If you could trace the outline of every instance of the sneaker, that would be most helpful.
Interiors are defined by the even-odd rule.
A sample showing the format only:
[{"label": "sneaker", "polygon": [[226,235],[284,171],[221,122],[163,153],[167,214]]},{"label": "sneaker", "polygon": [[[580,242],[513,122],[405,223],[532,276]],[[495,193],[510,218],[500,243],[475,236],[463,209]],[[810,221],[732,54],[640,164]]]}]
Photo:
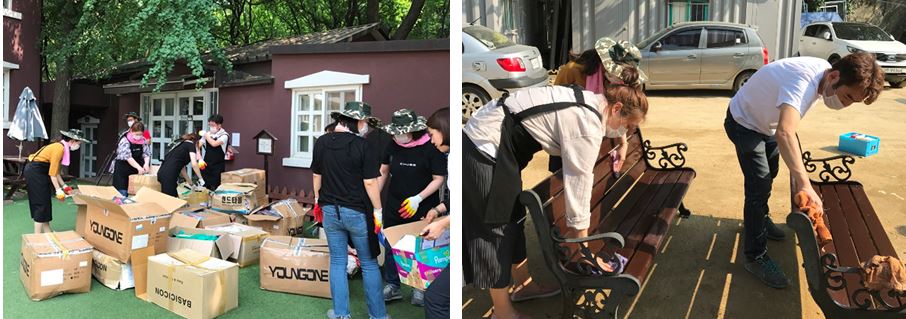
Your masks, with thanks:
[{"label": "sneaker", "polygon": [[345,316],[341,317],[336,315],[333,309],[329,309],[327,312],[327,317],[330,319],[349,319],[352,317],[350,316]]},{"label": "sneaker", "polygon": [[770,217],[767,217],[765,226],[766,230],[766,237],[771,240],[777,241],[781,241],[785,239],[785,233],[779,227],[775,225]]},{"label": "sneaker", "polygon": [[420,290],[416,289],[413,289],[412,299],[411,300],[411,304],[419,307],[423,307],[424,305],[424,292]]},{"label": "sneaker", "polygon": [[782,289],[787,287],[789,283],[789,280],[776,263],[765,254],[761,257],[758,258],[753,261],[747,261],[744,266],[747,271],[753,274],[768,286],[777,289]]},{"label": "sneaker", "polygon": [[385,301],[389,301],[400,300],[402,299],[402,296],[400,288],[390,284],[386,284],[383,290],[383,293]]}]

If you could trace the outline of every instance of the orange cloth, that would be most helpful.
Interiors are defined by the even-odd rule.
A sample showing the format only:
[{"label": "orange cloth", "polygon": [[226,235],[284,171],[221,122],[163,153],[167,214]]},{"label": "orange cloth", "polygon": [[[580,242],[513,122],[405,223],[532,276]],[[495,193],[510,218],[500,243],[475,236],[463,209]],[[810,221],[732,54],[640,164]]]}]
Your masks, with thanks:
[{"label": "orange cloth", "polygon": [[586,88],[586,76],[581,72],[584,66],[573,61],[570,61],[559,69],[558,73],[553,83],[555,85],[564,85],[575,84]]},{"label": "orange cloth", "polygon": [[900,292],[906,291],[906,269],[901,261],[895,257],[887,256],[880,256],[876,255],[862,265],[861,270],[865,287],[869,290],[874,291],[878,291],[890,289]]},{"label": "orange cloth", "polygon": [[795,198],[801,212],[805,213],[812,221],[817,236],[819,247],[822,247],[828,243],[830,243],[833,239],[831,234],[824,222],[824,214],[815,203],[810,202],[808,195],[804,191],[800,191]]}]

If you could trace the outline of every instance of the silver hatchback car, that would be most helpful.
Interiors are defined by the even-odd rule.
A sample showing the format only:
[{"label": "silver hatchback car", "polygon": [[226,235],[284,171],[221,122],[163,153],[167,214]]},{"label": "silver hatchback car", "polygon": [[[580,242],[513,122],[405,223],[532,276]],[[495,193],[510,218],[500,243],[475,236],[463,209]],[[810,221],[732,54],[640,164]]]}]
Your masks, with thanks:
[{"label": "silver hatchback car", "polygon": [[754,27],[740,24],[719,22],[704,21],[675,24],[640,42],[638,46],[643,56],[640,66],[649,78],[645,86],[645,90],[672,89],[730,89],[736,92],[759,68],[768,63],[768,52]]},{"label": "silver hatchback car", "polygon": [[547,71],[543,66],[539,50],[534,47],[514,43],[505,36],[488,28],[477,25],[469,25],[462,28],[462,108],[464,121],[470,118],[471,114],[486,104],[489,100],[500,97],[503,91],[508,91],[527,87],[542,86],[549,83]]}]

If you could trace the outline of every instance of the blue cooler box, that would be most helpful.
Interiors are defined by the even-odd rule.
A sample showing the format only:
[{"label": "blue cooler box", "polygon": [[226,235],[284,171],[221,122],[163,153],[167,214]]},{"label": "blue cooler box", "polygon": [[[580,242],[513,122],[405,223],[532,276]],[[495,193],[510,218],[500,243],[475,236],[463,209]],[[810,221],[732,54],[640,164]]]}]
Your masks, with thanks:
[{"label": "blue cooler box", "polygon": [[878,153],[880,139],[877,137],[853,132],[840,135],[838,149],[842,151],[861,156],[869,156]]}]

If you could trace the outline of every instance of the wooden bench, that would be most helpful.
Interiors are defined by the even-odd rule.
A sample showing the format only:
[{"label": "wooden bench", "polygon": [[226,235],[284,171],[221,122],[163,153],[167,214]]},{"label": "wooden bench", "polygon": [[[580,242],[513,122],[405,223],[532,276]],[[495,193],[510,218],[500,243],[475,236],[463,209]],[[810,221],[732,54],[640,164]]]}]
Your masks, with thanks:
[{"label": "wooden bench", "polygon": [[[629,151],[618,178],[613,175],[610,151],[618,145],[618,140],[605,138],[594,170],[595,182],[591,198],[592,215],[588,238],[564,238],[566,231],[562,172],[557,172],[534,187],[521,193],[520,201],[531,214],[539,239],[546,264],[562,288],[563,308],[562,317],[569,318],[576,316],[587,318],[617,317],[618,308],[622,300],[639,292],[668,229],[678,212],[682,217],[692,214],[681,202],[696,174],[693,169],[683,168],[685,161],[683,153],[688,148],[684,143],[653,148],[637,129],[628,139]],[[569,270],[570,265],[579,260],[593,261],[597,257],[611,260],[615,251],[627,258],[628,262],[621,275],[588,275]]]},{"label": "wooden bench", "polygon": [[808,172],[817,173],[820,181],[811,180],[812,187],[822,197],[825,222],[834,240],[820,248],[810,218],[796,209],[795,202],[791,199],[793,210],[787,217],[787,224],[795,230],[803,258],[803,264],[810,293],[827,318],[906,318],[906,293],[897,293],[893,291],[869,291],[863,285],[858,267],[875,255],[898,256],[861,184],[850,180],[851,172],[850,166],[856,160],[852,157],[843,155],[813,160],[810,152],[803,152],[803,161]]}]

